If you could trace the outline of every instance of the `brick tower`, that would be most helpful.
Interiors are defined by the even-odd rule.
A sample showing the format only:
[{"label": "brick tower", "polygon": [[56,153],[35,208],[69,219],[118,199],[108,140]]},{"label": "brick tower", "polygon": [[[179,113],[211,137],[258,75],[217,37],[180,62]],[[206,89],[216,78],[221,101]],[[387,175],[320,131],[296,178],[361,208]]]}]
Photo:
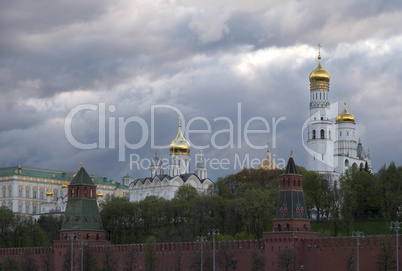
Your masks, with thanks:
[{"label": "brick tower", "polygon": [[280,179],[280,195],[277,207],[276,216],[273,222],[273,228],[274,232],[311,232],[310,223],[310,219],[308,219],[307,215],[302,186],[303,180],[302,176],[298,172],[293,158],[291,153],[285,172]]},{"label": "brick tower", "polygon": [[62,227],[60,231],[60,240],[66,240],[72,237],[74,239],[97,241],[105,241],[105,235],[96,199],[97,197],[96,186],[84,168],[85,167],[81,167],[76,174],[68,187],[68,200]]}]

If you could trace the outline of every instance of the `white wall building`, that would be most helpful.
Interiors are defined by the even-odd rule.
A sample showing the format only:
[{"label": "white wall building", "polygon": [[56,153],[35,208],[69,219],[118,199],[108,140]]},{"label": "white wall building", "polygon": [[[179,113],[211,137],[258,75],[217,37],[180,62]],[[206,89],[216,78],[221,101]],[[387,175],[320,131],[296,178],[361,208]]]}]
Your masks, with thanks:
[{"label": "white wall building", "polygon": [[130,201],[134,202],[143,200],[148,196],[155,196],[164,198],[169,200],[175,197],[176,191],[182,186],[186,184],[195,187],[200,194],[205,193],[212,193],[214,186],[212,182],[207,176],[207,170],[205,162],[202,158],[196,163],[195,173],[190,173],[190,152],[191,148],[189,143],[184,137],[181,130],[181,125],[179,124],[178,133],[169,146],[170,156],[169,162],[167,166],[167,174],[163,173],[166,166],[155,152],[155,157],[151,158],[150,173],[150,177],[139,179],[135,179],[128,175],[122,178],[123,185],[130,183],[129,187],[130,195]]},{"label": "white wall building", "polygon": [[[66,192],[67,186],[71,181],[75,173],[44,169],[16,166],[17,167],[0,168],[0,206],[6,206],[14,212],[25,214],[34,215],[52,213],[64,213],[68,198]],[[128,187],[99,176],[91,175],[92,179],[98,187],[99,196],[99,200],[102,201],[102,196],[108,196],[123,197],[128,196]]]},{"label": "white wall building", "polygon": [[321,57],[319,54],[317,68],[311,72],[309,77],[310,83],[310,114],[307,126],[307,130],[308,136],[307,141],[308,153],[308,169],[318,172],[327,176],[332,180],[337,180],[340,174],[345,172],[348,167],[355,165],[361,168],[365,168],[367,163],[368,170],[372,171],[370,153],[365,154],[360,138],[357,143],[357,133],[355,127],[355,117],[346,110],[346,96],[345,94],[344,110],[335,118],[334,112],[337,112],[337,108],[331,108],[329,87],[330,75],[321,65]]}]

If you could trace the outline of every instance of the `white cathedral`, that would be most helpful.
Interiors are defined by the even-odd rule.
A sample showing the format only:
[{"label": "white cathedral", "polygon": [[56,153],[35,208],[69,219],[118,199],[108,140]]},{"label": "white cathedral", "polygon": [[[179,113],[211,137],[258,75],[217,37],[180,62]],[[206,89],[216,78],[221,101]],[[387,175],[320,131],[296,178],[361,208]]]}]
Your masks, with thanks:
[{"label": "white cathedral", "polygon": [[158,157],[155,151],[155,157],[151,158],[150,173],[150,177],[139,179],[135,179],[128,175],[122,178],[123,185],[129,185],[130,202],[135,202],[140,201],[149,196],[155,196],[167,199],[169,200],[175,197],[176,192],[182,185],[189,185],[197,189],[200,194],[212,193],[214,186],[212,182],[207,176],[207,170],[205,160],[203,160],[202,153],[199,161],[197,161],[194,173],[190,173],[190,153],[191,147],[189,143],[183,136],[180,123],[177,134],[170,144],[169,148],[170,154],[169,164],[167,166],[167,174],[164,173],[164,166],[162,159]]},{"label": "white cathedral", "polygon": [[329,87],[330,75],[321,65],[321,57],[319,53],[317,68],[311,72],[309,77],[310,83],[310,115],[307,124],[307,130],[308,136],[307,140],[308,162],[308,170],[312,170],[328,176],[332,180],[337,180],[340,174],[344,173],[346,169],[354,165],[361,169],[367,168],[371,173],[371,159],[369,151],[365,153],[360,139],[355,128],[355,117],[347,111],[346,104],[346,94],[345,97],[344,108],[342,112],[335,117],[338,108],[331,108]]}]

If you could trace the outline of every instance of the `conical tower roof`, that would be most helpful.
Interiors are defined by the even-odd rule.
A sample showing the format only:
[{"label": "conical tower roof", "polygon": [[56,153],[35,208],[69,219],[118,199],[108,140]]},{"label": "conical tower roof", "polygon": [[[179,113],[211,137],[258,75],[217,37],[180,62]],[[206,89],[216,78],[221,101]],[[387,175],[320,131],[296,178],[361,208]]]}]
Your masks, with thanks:
[{"label": "conical tower roof", "polygon": [[95,185],[91,178],[83,167],[81,167],[75,175],[73,179],[70,184],[70,186],[73,185],[84,185],[95,186]]},{"label": "conical tower roof", "polygon": [[285,175],[290,174],[294,174],[299,175],[296,165],[292,156],[292,152],[291,152],[288,162],[287,167],[286,165]]}]

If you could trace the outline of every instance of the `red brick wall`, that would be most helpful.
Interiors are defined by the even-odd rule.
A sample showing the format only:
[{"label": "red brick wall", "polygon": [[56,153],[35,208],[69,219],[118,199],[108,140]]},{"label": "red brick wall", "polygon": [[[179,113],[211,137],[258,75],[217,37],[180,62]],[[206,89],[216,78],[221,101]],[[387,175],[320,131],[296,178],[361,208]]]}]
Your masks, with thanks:
[{"label": "red brick wall", "polygon": [[[251,270],[251,252],[253,248],[261,250],[265,258],[265,270],[280,271],[277,261],[277,252],[286,247],[295,249],[295,264],[289,269],[297,271],[302,264],[305,270],[320,270],[331,271],[346,270],[345,258],[347,250],[352,248],[356,256],[356,239],[349,237],[319,238],[318,233],[304,232],[274,232],[265,234],[262,240],[216,242],[216,257],[218,258],[224,251],[234,253],[233,257],[237,262],[237,270]],[[186,271],[191,270],[195,262],[200,260],[200,243],[169,243],[157,244],[158,264],[158,271],[172,271],[177,269],[177,259],[181,255],[181,270]],[[42,263],[42,256],[48,254],[52,255],[56,271],[61,271],[64,260],[64,253],[71,248],[71,241],[55,241],[53,248],[22,248],[0,249],[0,262],[6,254],[21,260],[24,250],[29,250],[36,259],[38,264]],[[361,244],[359,249],[360,259],[360,270],[371,271],[378,270],[375,263],[381,240],[385,236],[369,236],[359,240]],[[119,261],[119,270],[123,270],[127,251],[134,246],[137,250],[137,262],[145,271],[144,262],[144,247],[141,243],[131,245],[117,245],[111,246],[115,251]],[[108,241],[91,242],[94,247],[98,266],[101,269],[105,250],[110,246]],[[212,249],[212,242],[205,242],[204,247],[204,255],[211,257]],[[80,245],[76,241],[74,245],[76,265],[79,266]],[[217,263],[217,271],[223,270]],[[393,235],[392,243],[396,243]]]}]

